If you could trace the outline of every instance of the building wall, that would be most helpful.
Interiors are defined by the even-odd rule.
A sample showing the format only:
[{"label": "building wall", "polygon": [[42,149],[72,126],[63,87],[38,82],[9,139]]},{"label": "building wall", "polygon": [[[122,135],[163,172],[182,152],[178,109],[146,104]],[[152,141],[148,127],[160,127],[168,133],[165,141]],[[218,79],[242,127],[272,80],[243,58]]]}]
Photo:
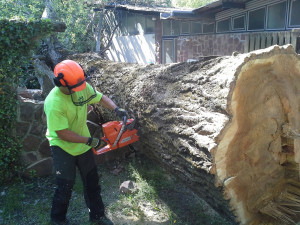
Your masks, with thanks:
[{"label": "building wall", "polygon": [[196,60],[204,56],[218,56],[231,55],[234,51],[244,53],[245,34],[209,34],[211,35],[187,36],[182,36],[177,39],[177,58],[178,62],[182,62],[186,61],[190,59],[194,59]]},{"label": "building wall", "polygon": [[162,24],[161,20],[156,20],[155,27],[155,47],[156,61],[154,61],[158,64],[162,63],[162,54],[161,56],[162,47],[161,43],[162,37]]},{"label": "building wall", "polygon": [[109,50],[106,54],[106,56],[109,60],[121,62],[125,62],[143,64],[150,64],[156,62],[156,57],[155,34],[146,34],[144,35],[123,36],[113,37],[112,44]]}]

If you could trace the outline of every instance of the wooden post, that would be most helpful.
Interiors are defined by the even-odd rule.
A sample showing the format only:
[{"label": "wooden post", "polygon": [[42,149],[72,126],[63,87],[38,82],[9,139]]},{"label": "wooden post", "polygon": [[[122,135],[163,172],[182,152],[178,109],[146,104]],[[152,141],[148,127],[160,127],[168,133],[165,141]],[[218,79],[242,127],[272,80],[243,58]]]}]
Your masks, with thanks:
[{"label": "wooden post", "polygon": [[297,40],[300,35],[300,29],[293,29],[291,35],[291,43],[296,51],[298,50],[299,46],[297,46]]},{"label": "wooden post", "polygon": [[264,49],[266,46],[266,34],[262,33],[261,36],[261,44],[260,42],[261,49]]},{"label": "wooden post", "polygon": [[244,49],[244,53],[248,53],[249,52],[250,40],[250,34],[248,33],[249,34],[245,34],[245,38]]},{"label": "wooden post", "polygon": [[272,34],[271,33],[267,33],[266,47],[268,47],[272,46]]}]

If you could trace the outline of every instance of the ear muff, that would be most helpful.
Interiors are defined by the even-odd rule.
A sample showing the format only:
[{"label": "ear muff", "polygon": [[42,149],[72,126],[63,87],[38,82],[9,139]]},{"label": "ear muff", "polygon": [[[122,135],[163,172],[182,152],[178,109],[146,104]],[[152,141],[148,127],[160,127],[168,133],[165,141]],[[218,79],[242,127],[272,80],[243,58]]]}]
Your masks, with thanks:
[{"label": "ear muff", "polygon": [[58,87],[59,87],[63,86],[60,81],[61,78],[62,80],[64,75],[61,73],[59,73],[57,77],[53,78],[54,84]]}]

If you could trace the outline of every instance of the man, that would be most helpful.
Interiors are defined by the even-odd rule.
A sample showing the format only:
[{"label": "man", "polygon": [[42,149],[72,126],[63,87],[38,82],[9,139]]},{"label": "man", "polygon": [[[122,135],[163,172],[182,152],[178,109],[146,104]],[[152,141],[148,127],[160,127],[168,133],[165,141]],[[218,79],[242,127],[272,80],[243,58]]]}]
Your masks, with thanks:
[{"label": "man", "polygon": [[49,141],[53,159],[57,187],[53,199],[51,211],[51,220],[52,224],[67,224],[66,215],[76,175],[76,166],[79,170],[84,187],[84,195],[87,206],[89,210],[90,221],[94,224],[114,224],[105,216],[104,207],[100,193],[101,189],[98,183],[99,179],[92,149],[93,148],[98,149],[101,143],[101,139],[91,137],[86,123],[87,117],[87,105],[98,102],[107,109],[114,110],[120,118],[128,114],[125,110],[118,107],[111,99],[95,90],[91,85],[86,82],[87,78],[81,66],[73,60],[65,60],[56,65],[54,71],[55,76],[54,81],[56,87],[53,88],[45,100],[44,109],[47,119],[47,131],[46,136]]}]

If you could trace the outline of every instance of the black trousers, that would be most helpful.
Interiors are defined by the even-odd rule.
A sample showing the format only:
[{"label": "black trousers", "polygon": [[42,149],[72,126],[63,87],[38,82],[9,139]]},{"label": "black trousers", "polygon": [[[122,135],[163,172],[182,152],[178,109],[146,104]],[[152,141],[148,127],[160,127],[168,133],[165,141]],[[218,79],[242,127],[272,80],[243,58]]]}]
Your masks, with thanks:
[{"label": "black trousers", "polygon": [[54,194],[51,211],[51,219],[55,221],[64,221],[66,218],[67,211],[72,192],[73,187],[75,182],[76,172],[76,167],[78,168],[80,173],[84,188],[84,196],[86,204],[89,209],[90,220],[96,220],[103,216],[104,216],[104,207],[102,199],[100,194],[101,190],[99,183],[99,179],[93,153],[91,149],[85,153],[77,156],[73,156],[69,154],[59,147],[57,146],[50,146],[53,158],[53,163],[55,171],[55,175],[57,187]]}]

